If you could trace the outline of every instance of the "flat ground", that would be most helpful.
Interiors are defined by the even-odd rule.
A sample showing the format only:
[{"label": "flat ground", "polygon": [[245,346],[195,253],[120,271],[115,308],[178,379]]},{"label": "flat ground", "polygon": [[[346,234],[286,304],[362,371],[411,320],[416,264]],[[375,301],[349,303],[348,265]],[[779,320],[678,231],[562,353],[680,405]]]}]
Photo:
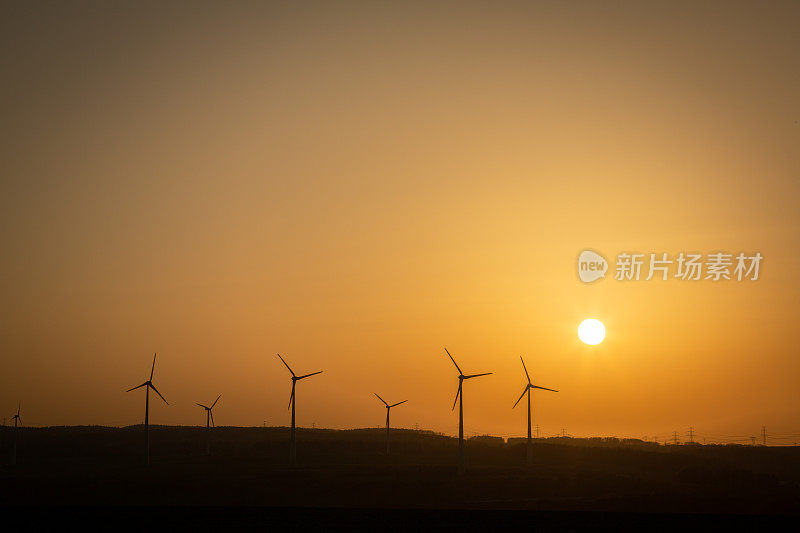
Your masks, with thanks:
[{"label": "flat ground", "polygon": [[288,428],[213,428],[210,455],[205,455],[204,427],[151,427],[151,466],[143,467],[144,436],[142,426],[122,428],[84,427],[23,428],[17,435],[17,466],[9,466],[12,438],[11,428],[2,428],[0,447],[0,505],[159,506],[234,506],[242,510],[230,516],[264,519],[259,509],[274,508],[273,518],[292,508],[321,509],[327,508],[368,510],[415,509],[415,513],[463,510],[533,510],[544,523],[551,512],[567,512],[593,522],[599,514],[614,517],[616,513],[689,513],[775,516],[800,513],[800,448],[733,446],[661,446],[650,443],[596,439],[551,439],[535,441],[533,467],[524,468],[525,448],[521,442],[496,439],[474,439],[467,442],[468,473],[460,478],[456,472],[457,440],[425,431],[394,430],[392,456],[385,456],[383,431],[372,429],[345,431],[302,429],[298,431],[298,468],[288,468]]}]

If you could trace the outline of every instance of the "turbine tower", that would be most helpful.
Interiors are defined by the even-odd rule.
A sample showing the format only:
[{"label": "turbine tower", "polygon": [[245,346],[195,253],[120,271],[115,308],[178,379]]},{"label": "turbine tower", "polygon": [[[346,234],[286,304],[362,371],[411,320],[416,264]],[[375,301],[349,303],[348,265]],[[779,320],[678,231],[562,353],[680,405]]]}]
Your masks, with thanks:
[{"label": "turbine tower", "polygon": [[296,437],[295,414],[295,390],[297,382],[308,377],[322,373],[322,371],[312,373],[299,376],[295,375],[295,374],[283,358],[278,353],[278,356],[290,372],[291,374],[292,386],[288,409],[291,408],[291,420],[290,443],[290,466],[296,466]]},{"label": "turbine tower", "polygon": [[16,466],[17,436],[17,427],[23,425],[20,415],[21,409],[21,401],[18,404],[18,409],[17,413],[13,416],[14,426],[14,434],[12,448],[12,453],[11,464]]},{"label": "turbine tower", "polygon": [[195,404],[205,409],[207,417],[206,426],[206,455],[210,455],[210,427],[214,425],[213,415],[212,411],[214,407],[222,395],[220,394],[210,407],[199,403]]},{"label": "turbine tower", "polygon": [[374,393],[377,398],[385,405],[386,409],[386,453],[388,457],[390,454],[390,410],[391,408],[407,402],[409,400],[405,400],[394,404],[389,404],[378,395]]},{"label": "turbine tower", "polygon": [[532,450],[531,427],[531,389],[538,389],[556,392],[556,390],[533,385],[522,357],[521,355],[520,357],[528,382],[522,394],[515,403],[512,409],[516,407],[520,400],[527,394],[527,430],[526,463],[529,467],[532,463]]},{"label": "turbine tower", "polygon": [[156,354],[154,352],[154,357],[150,377],[147,381],[126,391],[127,393],[145,386],[146,390],[145,415],[144,421],[146,442],[145,459],[145,464],[150,465],[149,442],[149,390],[152,388],[155,393],[163,400],[165,404],[169,404],[166,400],[152,383],[156,358]]},{"label": "turbine tower", "polygon": [[456,396],[452,409],[453,411],[457,402],[459,406],[459,443],[458,466],[459,475],[465,473],[464,450],[463,423],[463,380],[492,374],[491,372],[471,375],[464,375],[452,356],[446,348],[445,349],[447,354],[459,372],[458,378],[459,382]]}]

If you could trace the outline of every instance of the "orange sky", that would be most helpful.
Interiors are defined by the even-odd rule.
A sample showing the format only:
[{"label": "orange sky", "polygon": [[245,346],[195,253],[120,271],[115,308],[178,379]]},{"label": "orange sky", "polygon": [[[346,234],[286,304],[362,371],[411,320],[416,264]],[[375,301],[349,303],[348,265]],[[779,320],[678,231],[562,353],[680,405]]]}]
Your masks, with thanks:
[{"label": "orange sky", "polygon": [[[142,419],[142,394],[122,392],[146,379],[153,351],[159,352],[155,383],[172,404],[152,408],[152,423],[199,424],[206,420],[195,404],[223,395],[214,417],[222,425],[288,424],[289,375],[274,354],[282,353],[298,373],[325,372],[298,385],[298,424],[348,428],[381,424],[386,413],[372,393],[391,401],[410,400],[392,412],[393,424],[456,433],[458,420],[450,409],[458,381],[442,347],[446,345],[466,372],[495,372],[465,384],[466,433],[523,434],[525,409],[510,410],[525,383],[518,355],[523,354],[536,382],[562,392],[534,394],[534,420],[546,434],[661,436],[689,430],[716,436],[800,433],[800,370],[796,337],[800,222],[798,211],[800,9],[796,3],[741,4],[542,3],[468,3],[238,4],[104,5],[35,7],[28,3],[7,7],[0,25],[3,191],[1,198],[0,404],[9,418],[20,398],[26,424],[132,424]],[[587,247],[613,259],[618,252],[761,252],[765,259],[757,282],[603,281],[584,286],[576,277],[574,260]],[[589,316],[606,322],[607,342],[591,348],[577,341],[577,324]]]}]

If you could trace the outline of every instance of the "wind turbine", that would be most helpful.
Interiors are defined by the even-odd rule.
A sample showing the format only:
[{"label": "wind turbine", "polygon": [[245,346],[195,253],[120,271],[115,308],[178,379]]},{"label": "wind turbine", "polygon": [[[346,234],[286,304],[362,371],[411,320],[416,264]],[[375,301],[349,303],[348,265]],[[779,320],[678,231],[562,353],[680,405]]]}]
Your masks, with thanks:
[{"label": "wind turbine", "polygon": [[459,406],[459,444],[458,467],[459,474],[465,473],[464,451],[463,424],[463,380],[492,374],[491,372],[471,375],[464,375],[452,356],[446,348],[445,349],[447,354],[459,372],[459,385],[452,409],[453,411],[457,402]]},{"label": "wind turbine", "polygon": [[166,400],[152,383],[156,358],[155,352],[150,376],[148,380],[140,385],[127,390],[127,393],[145,386],[146,390],[145,416],[144,421],[146,440],[145,464],[150,465],[149,444],[149,390],[152,388],[157,395],[167,404],[169,403]]},{"label": "wind turbine", "polygon": [[210,407],[199,403],[195,404],[205,409],[207,417],[206,430],[206,455],[210,455],[210,427],[214,425],[213,416],[212,410],[222,395],[220,394]]},{"label": "wind turbine", "polygon": [[16,465],[17,436],[17,427],[23,425],[20,415],[21,407],[21,401],[18,404],[18,409],[17,413],[13,416],[14,426],[14,435],[12,449],[12,453],[11,464]]},{"label": "wind turbine", "polygon": [[547,388],[533,385],[522,357],[521,355],[520,357],[528,382],[519,398],[512,408],[514,408],[527,393],[527,442],[526,463],[529,467],[532,463],[532,450],[531,427],[531,389],[538,389],[557,392],[559,391]]},{"label": "wind turbine", "polygon": [[312,373],[299,376],[295,375],[295,374],[283,358],[278,353],[278,356],[290,372],[291,373],[292,387],[288,408],[291,408],[290,456],[290,466],[296,466],[296,437],[295,414],[295,406],[296,402],[295,397],[295,390],[297,382],[308,377],[322,373],[322,371]]},{"label": "wind turbine", "polygon": [[374,393],[377,398],[385,405],[386,409],[386,451],[387,457],[390,453],[390,410],[391,408],[407,402],[409,400],[405,400],[394,404],[389,404],[378,395]]}]

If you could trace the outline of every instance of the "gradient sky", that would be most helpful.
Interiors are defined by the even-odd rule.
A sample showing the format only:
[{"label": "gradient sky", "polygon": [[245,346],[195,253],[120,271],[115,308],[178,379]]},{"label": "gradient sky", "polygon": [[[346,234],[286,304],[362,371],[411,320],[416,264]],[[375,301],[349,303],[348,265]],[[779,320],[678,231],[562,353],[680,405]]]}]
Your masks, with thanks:
[{"label": "gradient sky", "polygon": [[[518,355],[524,355],[535,382],[562,392],[534,394],[534,420],[544,434],[666,436],[694,427],[700,435],[735,436],[800,433],[800,361],[798,355],[800,144],[800,6],[796,3],[502,2],[208,3],[8,2],[0,19],[2,195],[0,199],[0,354],[0,405],[9,419],[20,398],[27,425],[140,423],[144,394],[123,392],[146,379],[154,350],[160,353],[154,382],[172,404],[153,406],[152,423],[202,424],[206,415],[193,402],[209,402],[223,392],[215,417],[221,425],[286,425],[290,380],[275,353],[282,353],[298,373],[325,372],[298,385],[298,424],[345,428],[382,424],[385,411],[371,393],[408,404],[393,410],[393,425],[457,433],[457,416],[450,410],[458,380],[442,348],[446,345],[466,372],[495,372],[465,385],[466,433],[523,434],[525,409],[510,410],[525,383]],[[586,247],[613,257],[619,252],[761,252],[765,259],[757,282],[579,282],[575,257]],[[577,324],[589,316],[606,322],[607,342],[592,348],[577,341]]]}]

